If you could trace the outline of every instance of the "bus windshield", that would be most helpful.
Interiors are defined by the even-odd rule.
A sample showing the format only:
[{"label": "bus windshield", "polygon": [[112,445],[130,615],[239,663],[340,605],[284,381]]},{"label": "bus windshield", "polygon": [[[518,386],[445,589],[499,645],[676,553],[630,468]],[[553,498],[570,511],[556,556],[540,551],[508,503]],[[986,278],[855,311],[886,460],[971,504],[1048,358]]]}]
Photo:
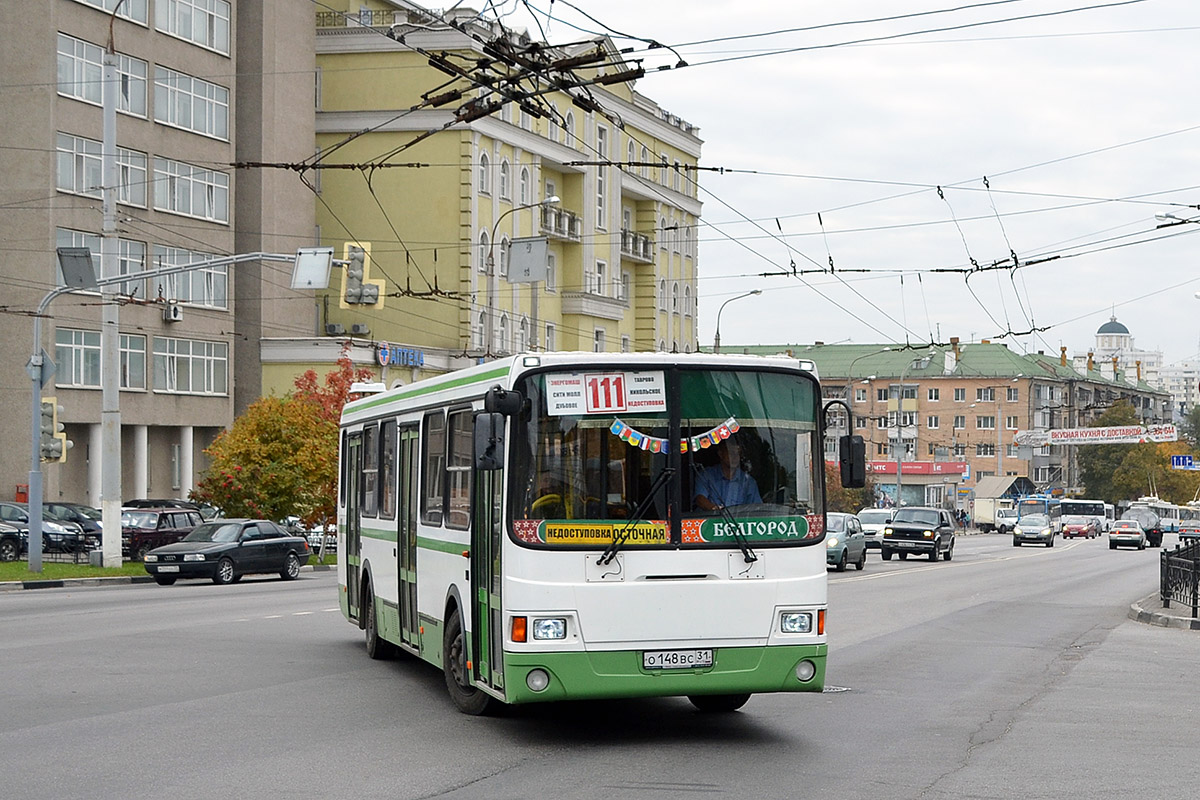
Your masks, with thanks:
[{"label": "bus windshield", "polygon": [[595,547],[620,538],[624,546],[734,545],[734,537],[757,542],[811,544],[821,539],[823,472],[813,470],[813,459],[822,457],[817,435],[818,399],[814,382],[806,376],[785,372],[676,368],[656,370],[593,372],[545,372],[524,377],[516,387],[528,400],[528,412],[516,420],[513,437],[513,492],[510,506],[514,538],[530,545]]}]

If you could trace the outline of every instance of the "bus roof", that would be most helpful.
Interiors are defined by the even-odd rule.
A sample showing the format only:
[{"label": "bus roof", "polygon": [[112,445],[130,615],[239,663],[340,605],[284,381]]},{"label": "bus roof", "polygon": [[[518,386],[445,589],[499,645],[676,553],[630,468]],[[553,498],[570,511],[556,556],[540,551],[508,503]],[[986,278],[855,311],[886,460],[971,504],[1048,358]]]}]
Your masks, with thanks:
[{"label": "bus roof", "polygon": [[383,404],[401,400],[409,400],[445,391],[451,391],[464,397],[479,397],[492,385],[511,388],[519,376],[528,370],[547,367],[604,368],[628,367],[636,369],[663,368],[679,365],[739,368],[757,367],[799,369],[819,380],[815,362],[781,355],[767,356],[735,354],[643,352],[639,353],[607,353],[556,351],[552,352],[526,353],[497,359],[393,388],[346,404],[343,410],[343,421]]}]

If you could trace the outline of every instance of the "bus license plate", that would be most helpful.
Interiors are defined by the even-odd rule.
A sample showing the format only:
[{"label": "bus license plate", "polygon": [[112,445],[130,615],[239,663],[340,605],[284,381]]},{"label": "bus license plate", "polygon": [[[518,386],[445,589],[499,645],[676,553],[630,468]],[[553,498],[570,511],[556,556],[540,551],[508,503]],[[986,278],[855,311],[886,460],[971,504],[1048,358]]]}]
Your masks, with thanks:
[{"label": "bus license plate", "polygon": [[711,667],[713,663],[713,651],[709,649],[701,649],[697,650],[643,651],[643,669],[681,669]]}]

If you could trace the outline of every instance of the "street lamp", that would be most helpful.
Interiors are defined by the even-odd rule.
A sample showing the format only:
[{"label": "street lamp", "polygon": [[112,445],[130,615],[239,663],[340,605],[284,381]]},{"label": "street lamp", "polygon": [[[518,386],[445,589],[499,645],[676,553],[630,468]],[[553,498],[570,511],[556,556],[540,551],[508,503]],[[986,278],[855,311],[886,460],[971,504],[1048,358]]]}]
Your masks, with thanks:
[{"label": "street lamp", "polygon": [[720,353],[720,332],[719,327],[721,314],[725,306],[735,300],[754,295],[761,295],[762,289],[755,289],[750,291],[730,298],[723,302],[719,308],[717,313],[714,340],[714,354]]},{"label": "street lamp", "polygon": [[[498,291],[498,279],[494,261],[495,241],[500,223],[508,216],[518,211],[526,209],[540,207],[560,202],[560,197],[555,194],[538,202],[515,206],[509,209],[498,216],[493,226],[486,263],[486,268],[488,276],[487,324],[488,328],[486,340],[488,354],[495,357],[497,351],[495,339],[496,295]],[[538,288],[534,286],[535,294]],[[534,337],[538,336],[535,330]]]},{"label": "street lamp", "polygon": [[1194,224],[1200,224],[1200,218],[1186,218],[1180,217],[1170,212],[1155,214],[1155,219],[1161,223],[1156,228],[1162,228],[1191,223]]}]

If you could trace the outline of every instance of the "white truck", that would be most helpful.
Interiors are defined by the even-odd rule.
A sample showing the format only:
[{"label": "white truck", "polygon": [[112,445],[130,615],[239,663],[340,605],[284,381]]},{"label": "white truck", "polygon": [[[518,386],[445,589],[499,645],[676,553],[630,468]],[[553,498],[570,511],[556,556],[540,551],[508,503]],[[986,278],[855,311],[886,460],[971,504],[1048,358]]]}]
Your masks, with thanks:
[{"label": "white truck", "polygon": [[997,515],[1001,511],[1013,510],[1013,500],[1006,498],[977,498],[974,500],[971,521],[973,526],[984,532],[991,532],[1001,528],[1012,529],[1013,519],[1005,519],[1003,515]]}]

